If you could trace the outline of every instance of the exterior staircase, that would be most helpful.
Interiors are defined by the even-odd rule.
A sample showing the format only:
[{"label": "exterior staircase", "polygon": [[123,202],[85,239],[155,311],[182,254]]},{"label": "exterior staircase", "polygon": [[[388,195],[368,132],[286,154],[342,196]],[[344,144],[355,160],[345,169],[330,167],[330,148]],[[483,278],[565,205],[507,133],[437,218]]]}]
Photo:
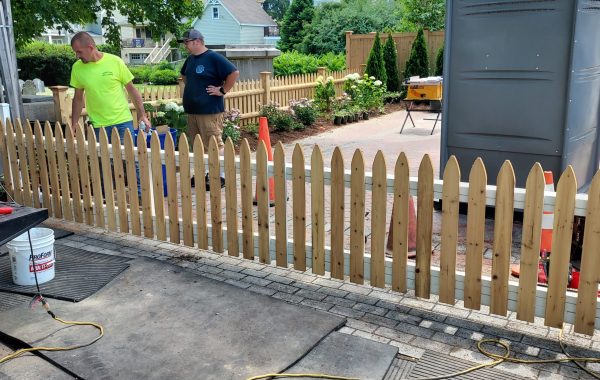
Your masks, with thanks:
[{"label": "exterior staircase", "polygon": [[160,62],[166,58],[170,52],[171,48],[170,47],[170,42],[172,41],[172,37],[169,37],[162,46],[158,45],[154,47],[154,48],[146,58],[145,57],[144,64],[155,64]]}]

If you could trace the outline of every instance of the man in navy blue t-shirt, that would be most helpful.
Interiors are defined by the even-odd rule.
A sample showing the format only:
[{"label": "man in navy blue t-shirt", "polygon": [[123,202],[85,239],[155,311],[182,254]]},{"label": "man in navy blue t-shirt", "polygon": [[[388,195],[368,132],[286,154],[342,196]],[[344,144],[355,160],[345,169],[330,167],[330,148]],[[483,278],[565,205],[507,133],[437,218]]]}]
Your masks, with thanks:
[{"label": "man in navy blue t-shirt", "polygon": [[[233,86],[239,75],[237,68],[223,56],[206,48],[203,35],[197,29],[192,29],[183,33],[183,38],[177,41],[184,43],[187,50],[190,54],[181,68],[181,74],[185,83],[183,98],[183,107],[188,116],[187,130],[189,137],[193,140],[196,134],[200,135],[204,146],[208,147],[211,136],[215,136],[221,154],[223,154],[223,143],[222,138],[224,107],[224,96]],[[221,174],[221,187],[224,187],[224,179]],[[208,174],[206,180],[206,188],[209,189]]]}]

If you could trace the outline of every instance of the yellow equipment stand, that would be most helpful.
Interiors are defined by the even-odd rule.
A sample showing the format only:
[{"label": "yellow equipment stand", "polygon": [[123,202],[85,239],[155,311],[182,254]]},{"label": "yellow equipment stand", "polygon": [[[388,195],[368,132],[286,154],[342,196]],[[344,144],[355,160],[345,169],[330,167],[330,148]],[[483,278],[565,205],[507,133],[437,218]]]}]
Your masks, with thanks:
[{"label": "yellow equipment stand", "polygon": [[[441,102],[442,98],[442,82],[426,83],[428,82],[409,83],[404,85],[407,86],[407,96],[403,100],[406,106],[407,114],[402,125],[400,133],[402,133],[408,118],[414,127],[416,127],[415,123],[411,115],[415,101],[437,101]],[[431,136],[434,132],[436,126],[441,114],[441,110],[434,110],[430,108],[422,111],[433,111],[437,112],[434,124],[430,134]]]}]

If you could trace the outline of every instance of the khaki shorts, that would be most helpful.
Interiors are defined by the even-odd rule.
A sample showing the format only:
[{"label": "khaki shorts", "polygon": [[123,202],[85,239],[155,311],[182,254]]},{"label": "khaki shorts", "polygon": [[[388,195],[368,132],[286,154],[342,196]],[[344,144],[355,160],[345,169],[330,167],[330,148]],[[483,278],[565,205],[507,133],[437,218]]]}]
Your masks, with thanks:
[{"label": "khaki shorts", "polygon": [[203,143],[205,151],[208,149],[210,139],[213,135],[216,139],[218,147],[221,148],[225,145],[222,140],[223,120],[223,113],[216,114],[206,114],[208,115],[190,114],[187,115],[187,130],[188,136],[193,144],[196,135],[199,134]]}]

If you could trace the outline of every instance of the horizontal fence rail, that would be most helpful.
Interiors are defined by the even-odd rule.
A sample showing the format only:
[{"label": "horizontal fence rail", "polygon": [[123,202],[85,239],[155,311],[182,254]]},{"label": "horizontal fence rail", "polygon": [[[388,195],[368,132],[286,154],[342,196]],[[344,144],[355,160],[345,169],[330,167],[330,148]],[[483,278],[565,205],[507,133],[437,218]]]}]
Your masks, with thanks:
[{"label": "horizontal fence rail", "polygon": [[[275,103],[281,108],[287,108],[290,101],[304,98],[313,99],[317,78],[331,76],[334,80],[336,96],[341,96],[343,92],[343,85],[345,76],[352,73],[360,73],[362,69],[348,69],[340,71],[327,72],[325,68],[319,68],[317,73],[296,75],[272,78],[270,72],[262,72],[259,80],[236,81],[233,88],[225,95],[225,110],[239,109],[241,113],[240,119],[243,125],[257,122],[261,105]],[[139,90],[143,100],[154,105],[171,101],[181,104],[185,84],[180,80],[179,85],[167,86],[146,86]],[[72,98],[68,93],[68,86],[52,86],[52,90],[57,120],[64,124],[71,122]],[[88,117],[87,109],[84,107],[81,114],[80,122],[83,126]],[[134,105],[130,102],[130,109],[133,115],[134,125],[137,125],[137,113]]]},{"label": "horizontal fence rail", "polygon": [[[492,314],[506,316],[509,311],[516,311],[518,320],[529,321],[541,316],[547,326],[561,327],[564,321],[575,325],[575,332],[591,335],[600,323],[597,301],[599,280],[600,176],[596,174],[588,194],[576,194],[576,178],[570,166],[561,175],[555,192],[545,191],[542,167],[536,163],[529,173],[525,189],[515,188],[513,168],[508,160],[497,175],[496,186],[488,185],[490,175],[479,157],[472,165],[468,182],[461,182],[458,162],[451,156],[440,181],[435,179],[429,155],[423,157],[416,177],[410,177],[407,157],[402,152],[394,162],[387,162],[380,151],[372,162],[366,162],[358,149],[347,163],[337,147],[330,162],[325,162],[318,145],[309,154],[296,144],[290,163],[280,143],[275,146],[273,163],[267,160],[267,148],[261,141],[254,158],[245,139],[237,158],[228,140],[222,157],[214,140],[205,148],[198,136],[189,143],[184,134],[177,145],[168,133],[162,150],[155,132],[148,148],[143,132],[135,142],[128,131],[122,138],[113,130],[110,144],[103,128],[98,139],[91,128],[64,133],[61,124],[8,122],[0,125],[0,151],[7,189],[16,202],[33,207],[45,207],[53,217],[218,252],[303,271],[309,268],[314,273],[401,292],[413,289],[417,297],[428,298],[438,294],[440,301],[451,305],[462,299],[466,308],[479,310],[485,304]],[[586,216],[579,290],[577,294],[566,288],[574,215]],[[554,212],[552,264],[547,287],[537,286],[537,270],[540,248],[541,218],[544,211]],[[485,206],[495,206],[491,276],[483,273]],[[417,243],[415,260],[408,260],[409,197],[417,198]],[[523,210],[523,231],[520,249],[513,246],[512,238],[514,209]],[[508,276],[512,251],[520,250],[521,275],[517,282]],[[442,200],[442,223],[439,231],[433,231],[433,200]],[[431,264],[434,232],[441,236],[439,267]],[[459,239],[466,245],[464,272],[457,270],[456,258]],[[459,203],[468,203],[467,228],[459,229]],[[205,193],[204,172],[212,184],[219,184],[222,174],[225,178],[225,189],[213,186]],[[392,253],[386,253],[385,240],[390,227],[393,235]],[[393,175],[386,174],[388,165],[394,165]],[[190,177],[195,176],[195,189],[190,186]]]}]

